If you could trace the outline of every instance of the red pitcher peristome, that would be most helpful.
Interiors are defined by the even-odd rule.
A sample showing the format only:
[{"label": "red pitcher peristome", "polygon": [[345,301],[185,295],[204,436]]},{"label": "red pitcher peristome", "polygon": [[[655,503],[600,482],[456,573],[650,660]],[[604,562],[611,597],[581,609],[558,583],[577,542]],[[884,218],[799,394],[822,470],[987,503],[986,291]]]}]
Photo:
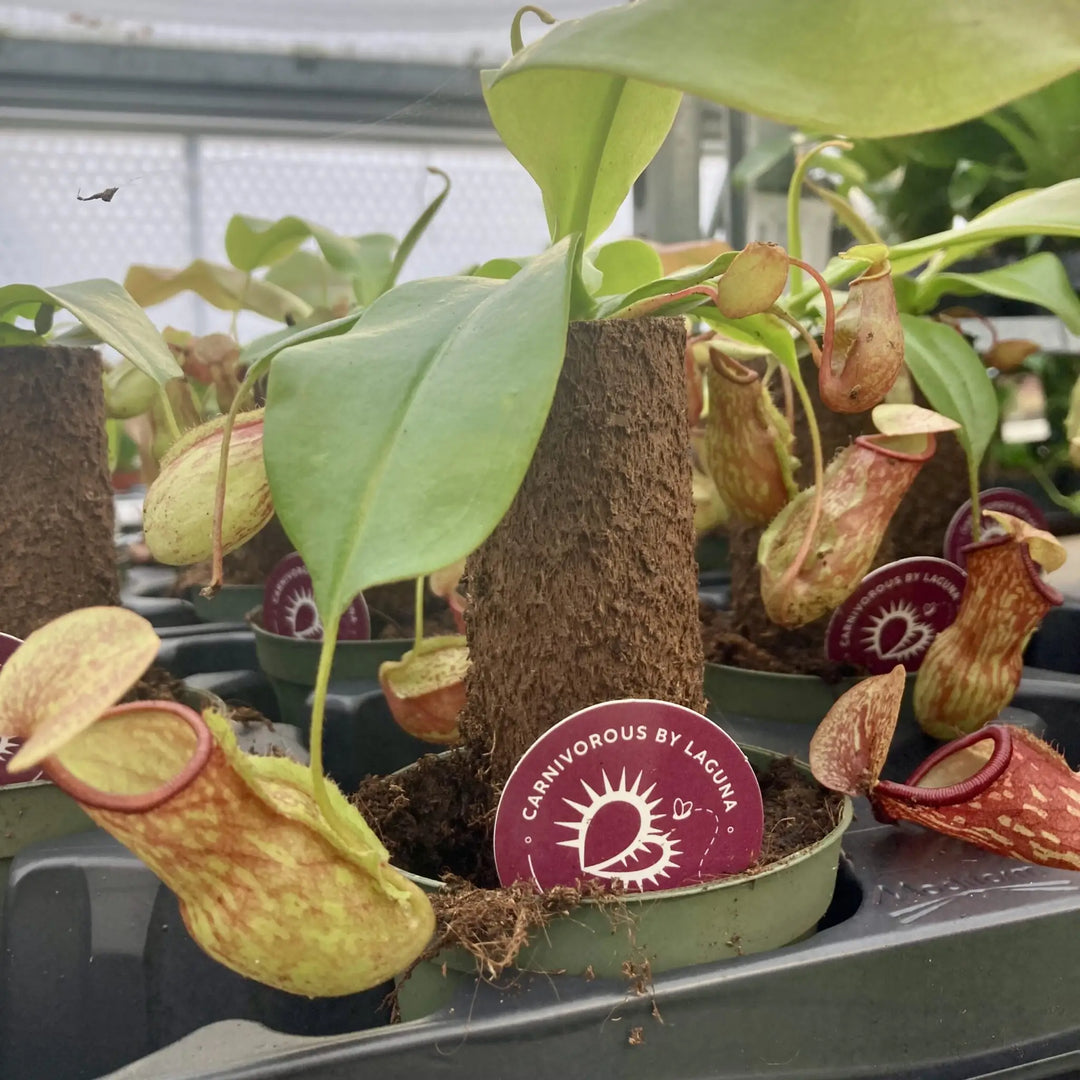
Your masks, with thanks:
[{"label": "red pitcher peristome", "polygon": [[709,347],[711,362],[707,372],[709,407],[705,430],[706,466],[725,505],[733,515],[750,524],[767,524],[798,492],[793,476],[798,463],[793,456],[794,437],[786,420],[773,403],[759,374],[714,347]]},{"label": "red pitcher peristome", "polygon": [[903,784],[879,779],[894,731],[904,687],[905,668],[899,664],[889,674],[869,677],[844,694],[827,714],[811,741],[810,764],[815,776],[823,785],[851,796],[868,796],[876,816],[885,822],[907,820],[1004,856],[1053,867],[1080,870],[1080,778],[1057,751],[1025,729],[994,723],[939,748]]},{"label": "red pitcher peristome", "polygon": [[[936,448],[933,434],[922,436],[862,436],[839,452],[824,472],[821,515],[807,554],[793,576],[789,572],[799,554],[812,519],[813,488],[805,490],[783,508],[763,534],[758,548],[763,603],[771,620],[784,627],[798,627],[822,617],[846,599],[870,569],[886,529],[906,491]],[[923,446],[919,452],[909,451],[913,441]]]},{"label": "red pitcher peristome", "polygon": [[1064,550],[1055,538],[1010,515],[988,511],[1006,529],[1005,533],[965,547],[967,579],[956,621],[935,638],[920,669],[914,692],[914,709],[922,729],[938,739],[952,739],[976,730],[995,718],[1012,698],[1021,679],[1024,646],[1048,610],[1062,602],[1061,594],[1041,579],[1039,564],[1054,570],[1064,559]]},{"label": "red pitcher peristome", "polygon": [[872,265],[851,283],[846,302],[837,315],[831,355],[824,356],[819,369],[819,390],[822,401],[830,410],[843,413],[862,412],[882,402],[899,375],[904,360],[904,335],[898,312],[889,262],[885,260]]}]

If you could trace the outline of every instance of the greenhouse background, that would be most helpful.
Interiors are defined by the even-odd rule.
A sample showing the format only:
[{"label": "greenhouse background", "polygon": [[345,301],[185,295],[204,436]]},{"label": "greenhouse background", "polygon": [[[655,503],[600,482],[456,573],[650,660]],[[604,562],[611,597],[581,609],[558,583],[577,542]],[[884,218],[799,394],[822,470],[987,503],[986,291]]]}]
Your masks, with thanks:
[{"label": "greenhouse background", "polygon": [[[290,214],[305,216],[342,234],[405,231],[437,187],[425,169],[439,166],[453,179],[452,199],[413,253],[406,278],[458,272],[496,255],[536,253],[547,240],[538,188],[495,138],[479,93],[476,71],[505,59],[515,3],[349,3],[327,0],[304,5],[302,26],[294,3],[122,3],[49,1],[33,5],[0,5],[0,198],[0,273],[7,280],[57,283],[89,277],[121,278],[132,263],[179,268],[194,258],[223,259],[224,226],[234,212],[271,219]],[[704,233],[717,208],[726,171],[724,110],[694,106],[678,157],[656,181],[649,206],[625,204],[608,235],[643,234],[680,241]],[[188,295],[154,308],[154,319],[203,333],[228,326],[228,317]],[[560,15],[570,18],[605,6],[600,0],[576,0],[561,6]],[[120,189],[110,202],[77,200],[113,185]],[[262,324],[246,313],[238,325],[242,337]]]}]

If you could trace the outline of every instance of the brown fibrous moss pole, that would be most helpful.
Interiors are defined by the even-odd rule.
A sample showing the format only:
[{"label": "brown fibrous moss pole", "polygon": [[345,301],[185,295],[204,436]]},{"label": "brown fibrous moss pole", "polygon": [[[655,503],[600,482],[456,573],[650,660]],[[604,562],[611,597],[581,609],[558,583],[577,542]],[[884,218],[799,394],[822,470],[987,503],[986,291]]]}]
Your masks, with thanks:
[{"label": "brown fibrous moss pole", "polygon": [[699,619],[684,368],[685,328],[681,318],[575,323],[570,326],[565,363],[546,426],[522,486],[504,519],[466,565],[469,600],[466,621],[471,660],[462,730],[468,744],[490,754],[491,781],[499,787],[530,744],[555,723],[588,705],[617,698],[652,697],[703,710],[703,659]]},{"label": "brown fibrous moss pole", "polygon": [[0,348],[0,631],[22,638],[49,621],[76,608],[119,603],[114,538],[114,505],[107,453],[101,359],[94,350],[28,346]]}]

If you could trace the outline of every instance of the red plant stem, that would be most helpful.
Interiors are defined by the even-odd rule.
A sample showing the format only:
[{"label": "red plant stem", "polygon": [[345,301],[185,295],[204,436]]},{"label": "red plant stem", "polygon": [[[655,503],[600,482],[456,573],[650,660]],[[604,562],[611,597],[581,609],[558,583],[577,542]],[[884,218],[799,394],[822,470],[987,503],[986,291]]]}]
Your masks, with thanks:
[{"label": "red plant stem", "polygon": [[229,452],[235,420],[240,410],[240,404],[245,395],[245,388],[253,367],[245,376],[244,381],[235,394],[222,427],[222,441],[219,462],[212,528],[212,556],[211,581],[202,591],[203,597],[212,598],[219,591],[223,583],[223,520],[225,504]]},{"label": "red plant stem", "polygon": [[819,367],[822,362],[831,363],[835,325],[835,312],[833,299],[830,287],[822,276],[815,268],[801,260],[789,256],[789,263],[798,267],[808,273],[817,283],[823,296],[825,307],[825,322],[820,361],[815,356],[815,361]]},{"label": "red plant stem", "polygon": [[621,319],[631,319],[644,317],[669,304],[685,297],[697,294],[705,296],[715,304],[717,297],[717,287],[703,283],[672,293],[644,299],[616,313],[613,317]]},{"label": "red plant stem", "polygon": [[786,590],[796,578],[807,558],[821,517],[823,501],[823,479],[824,469],[823,454],[820,433],[807,388],[800,374],[793,373],[793,381],[798,392],[805,412],[813,450],[814,482],[814,491],[810,519],[800,547],[795,558],[782,576],[778,585],[778,591]]},{"label": "red plant stem", "polygon": [[215,492],[214,512],[212,530],[212,558],[211,581],[202,592],[204,596],[214,597],[223,584],[223,543],[222,538],[227,476],[227,465],[234,415],[230,412],[223,426],[223,437],[220,458],[218,480]]},{"label": "red plant stem", "polygon": [[769,313],[774,315],[795,329],[807,346],[814,361],[816,367],[820,368],[822,361],[822,354],[816,342],[800,321],[792,316],[780,306],[775,304],[769,309]]}]

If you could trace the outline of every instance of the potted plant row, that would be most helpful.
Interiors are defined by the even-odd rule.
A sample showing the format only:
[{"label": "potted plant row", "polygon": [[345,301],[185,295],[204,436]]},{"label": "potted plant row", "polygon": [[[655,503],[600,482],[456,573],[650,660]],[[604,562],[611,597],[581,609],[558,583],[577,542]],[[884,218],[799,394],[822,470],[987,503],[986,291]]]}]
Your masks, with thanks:
[{"label": "potted plant row", "polygon": [[[985,368],[953,328],[897,312],[894,279],[949,250],[1007,236],[1078,232],[1074,181],[1024,195],[946,233],[901,245],[861,244],[819,272],[799,258],[797,223],[787,250],[758,244],[665,277],[647,244],[591,247],[667,134],[684,89],[780,118],[854,135],[896,133],[951,123],[1056,78],[1080,63],[1080,41],[1062,4],[1023,5],[1026,36],[1016,39],[1017,4],[920,4],[851,21],[839,7],[780,13],[777,4],[641,2],[562,25],[525,49],[519,12],[512,29],[513,58],[483,83],[494,126],[541,187],[553,243],[543,254],[458,277],[397,285],[331,337],[313,327],[252,364],[225,420],[177,449],[171,490],[168,466],[147,496],[146,533],[152,548],[157,529],[221,550],[253,534],[273,509],[306,565],[323,631],[314,689],[309,767],[239,754],[221,717],[170,706],[110,707],[144,666],[149,632],[131,613],[94,608],[67,616],[29,638],[0,672],[0,721],[25,741],[17,764],[44,768],[176,891],[190,934],[220,962],[277,987],[318,997],[356,992],[425,960],[429,989],[465,950],[481,962],[467,977],[493,978],[517,963],[605,974],[646,962],[652,972],[779,946],[809,931],[828,906],[850,803],[878,780],[849,763],[817,769],[841,798],[792,773],[826,825],[798,856],[682,888],[600,890],[586,882],[546,891],[492,877],[490,830],[497,799],[536,740],[583,709],[628,699],[703,714],[705,703],[685,379],[686,317],[770,354],[760,375],[721,351],[713,370],[758,394],[743,427],[781,454],[785,443],[763,376],[789,383],[808,433],[814,486],[797,490],[789,465],[757,549],[763,609],[792,628],[818,620],[859,585],[904,492],[939,440],[957,438],[973,478],[994,417],[985,415]],[[468,664],[458,725],[463,747],[361,792],[370,821],[325,777],[322,730],[340,623],[357,596],[382,583],[420,579],[464,557]],[[969,583],[986,560],[990,582],[971,590],[970,611],[937,638],[919,676],[924,723],[943,729],[990,720],[1008,700],[1020,646],[1036,613],[1009,621],[1007,641],[987,632],[980,605],[1027,586],[1052,603],[1031,562],[1056,558],[1054,542],[1007,520],[1005,537],[970,551]],[[796,340],[806,343],[826,407],[844,414],[877,409],[878,435],[862,437],[828,463]],[[445,662],[456,641],[416,647],[395,674],[432,710],[460,691],[461,667]],[[929,402],[887,401],[906,366]],[[246,391],[268,372],[265,412],[241,413]],[[972,688],[997,657],[1009,659],[989,695]],[[424,879],[428,868],[474,875],[468,886]],[[904,69],[904,90],[881,87],[880,71]],[[911,95],[924,72],[934,72],[936,94]],[[740,409],[710,401],[720,423]],[[832,288],[852,281],[838,314]],[[700,934],[693,949],[679,946],[690,925]],[[972,483],[972,530],[983,520]]]}]

